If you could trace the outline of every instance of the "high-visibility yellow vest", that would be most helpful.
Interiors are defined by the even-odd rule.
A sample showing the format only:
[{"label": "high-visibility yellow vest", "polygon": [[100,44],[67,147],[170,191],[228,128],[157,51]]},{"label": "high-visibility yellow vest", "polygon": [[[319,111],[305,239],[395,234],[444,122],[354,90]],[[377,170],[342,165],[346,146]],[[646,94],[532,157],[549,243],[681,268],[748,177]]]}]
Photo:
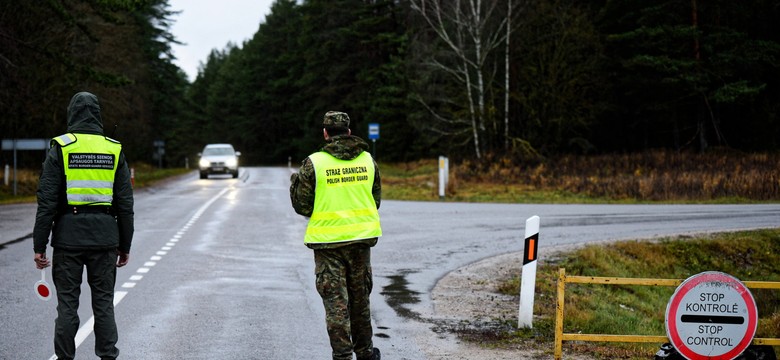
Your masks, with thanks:
[{"label": "high-visibility yellow vest", "polygon": [[304,243],[332,243],[374,238],[382,236],[379,214],[372,194],[375,172],[372,156],[368,153],[364,152],[353,160],[345,160],[339,159],[325,152],[319,152],[313,154],[309,157],[312,161],[316,176],[315,198],[313,212],[308,223]]},{"label": "high-visibility yellow vest", "polygon": [[110,206],[112,202],[114,179],[121,150],[121,144],[115,140],[100,135],[68,133],[52,139],[61,145],[63,163],[66,181],[66,193],[68,204],[72,206],[87,205],[103,205]]}]

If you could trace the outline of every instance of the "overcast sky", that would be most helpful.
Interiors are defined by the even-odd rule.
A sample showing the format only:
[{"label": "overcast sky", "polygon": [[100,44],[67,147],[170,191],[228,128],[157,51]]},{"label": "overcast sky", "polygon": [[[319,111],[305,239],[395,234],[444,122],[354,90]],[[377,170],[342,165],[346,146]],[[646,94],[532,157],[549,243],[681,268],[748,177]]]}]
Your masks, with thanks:
[{"label": "overcast sky", "polygon": [[200,63],[205,63],[207,57],[212,49],[224,50],[229,41],[239,45],[253,36],[258,29],[260,23],[265,21],[265,15],[269,13],[273,0],[169,0],[169,10],[182,12],[171,19],[175,20],[170,31],[183,45],[174,45],[172,48],[176,59],[175,63],[187,73],[191,82],[195,79]]}]

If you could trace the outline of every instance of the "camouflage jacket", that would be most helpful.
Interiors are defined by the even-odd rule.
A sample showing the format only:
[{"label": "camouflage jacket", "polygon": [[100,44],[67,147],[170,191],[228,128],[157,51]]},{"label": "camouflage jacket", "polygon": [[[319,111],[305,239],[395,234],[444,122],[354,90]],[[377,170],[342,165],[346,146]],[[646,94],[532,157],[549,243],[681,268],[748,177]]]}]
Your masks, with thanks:
[{"label": "camouflage jacket", "polygon": [[[303,161],[298,173],[294,173],[291,177],[290,196],[292,205],[296,213],[310,218],[313,211],[315,195],[316,177],[312,161],[307,157]],[[355,158],[363,152],[368,150],[368,144],[359,137],[348,135],[335,136],[320,149],[342,160],[350,160]],[[364,243],[370,246],[374,246],[378,242],[376,238],[370,239],[360,240],[344,243],[322,244],[307,244],[310,248],[315,249],[337,248],[346,245],[358,243]],[[379,167],[374,159],[375,176],[372,190],[372,194],[378,210],[380,206],[381,198],[381,181]]]}]

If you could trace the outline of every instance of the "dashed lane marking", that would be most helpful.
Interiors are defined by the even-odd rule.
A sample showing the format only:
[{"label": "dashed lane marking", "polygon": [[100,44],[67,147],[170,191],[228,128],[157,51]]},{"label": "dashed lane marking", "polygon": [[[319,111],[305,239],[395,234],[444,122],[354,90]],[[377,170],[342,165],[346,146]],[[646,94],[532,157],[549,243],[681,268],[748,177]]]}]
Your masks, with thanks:
[{"label": "dashed lane marking", "polygon": [[[136,270],[136,274],[130,276],[129,281],[125,282],[120,286],[124,289],[130,289],[135,287],[139,281],[143,279],[143,275],[137,275],[148,273],[152,267],[156,265],[158,261],[162,260],[162,256],[166,255],[178,241],[182,238],[185,233],[215,201],[226,193],[231,188],[225,188],[198,209],[184,226],[172,236],[165,245],[161,247],[161,250],[156,252],[156,255],[150,257],[150,261],[144,263],[144,265]],[[89,335],[93,332],[94,326],[94,316],[92,316],[78,329],[75,339],[75,347],[78,348]],[[128,291],[115,291],[113,303],[115,307],[127,294]],[[56,355],[52,355],[48,360],[57,360]]]}]

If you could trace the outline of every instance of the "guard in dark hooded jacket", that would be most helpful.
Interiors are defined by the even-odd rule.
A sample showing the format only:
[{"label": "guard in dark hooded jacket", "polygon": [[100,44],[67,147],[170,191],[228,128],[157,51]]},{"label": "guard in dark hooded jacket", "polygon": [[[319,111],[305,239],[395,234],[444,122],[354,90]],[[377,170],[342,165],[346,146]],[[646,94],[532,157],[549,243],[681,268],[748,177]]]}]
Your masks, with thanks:
[{"label": "guard in dark hooded jacket", "polygon": [[45,254],[51,233],[53,278],[58,300],[58,316],[55,322],[54,349],[58,359],[73,359],[75,355],[75,338],[79,325],[78,309],[83,270],[86,266],[91,292],[94,318],[95,354],[102,359],[116,359],[120,351],[116,346],[118,337],[113,304],[116,268],[127,264],[134,230],[133,193],[128,166],[120,145],[117,141],[104,136],[99,102],[96,96],[86,91],[73,95],[68,108],[67,133],[53,139],[42,168],[37,195],[38,206],[33,236],[36,268],[42,269],[51,265]]}]

